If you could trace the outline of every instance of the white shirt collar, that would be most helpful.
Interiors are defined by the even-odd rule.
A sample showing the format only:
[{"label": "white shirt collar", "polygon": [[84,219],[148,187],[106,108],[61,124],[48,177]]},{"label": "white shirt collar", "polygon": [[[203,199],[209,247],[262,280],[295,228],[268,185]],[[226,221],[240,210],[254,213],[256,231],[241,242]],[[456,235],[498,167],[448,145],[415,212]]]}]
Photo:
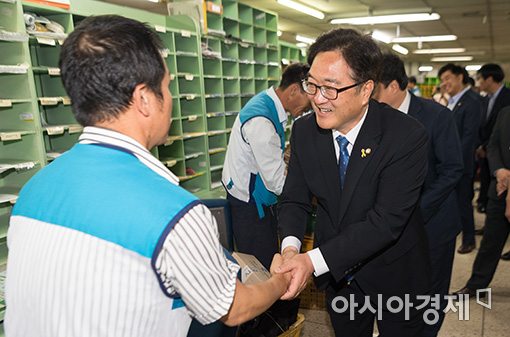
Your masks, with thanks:
[{"label": "white shirt collar", "polygon": [[286,124],[287,122],[287,113],[284,108],[273,87],[271,87],[266,90],[267,95],[271,97],[275,104],[275,106],[277,110],[279,120],[282,124]]},{"label": "white shirt collar", "polygon": [[159,175],[176,185],[179,185],[179,179],[165,166],[156,158],[142,145],[132,138],[124,134],[111,130],[98,127],[86,126],[79,138],[79,144],[106,144],[121,148],[133,153],[133,155],[139,159],[141,163],[145,165]]},{"label": "white shirt collar", "polygon": [[406,95],[403,101],[399,107],[398,106],[398,110],[406,114],[408,114],[411,100],[411,94],[408,92],[410,91],[405,90],[406,94]]},{"label": "white shirt collar", "polygon": [[449,99],[448,108],[451,108],[449,109],[453,110],[459,100],[459,99],[472,87],[468,86],[465,88],[460,92],[455,95]]}]

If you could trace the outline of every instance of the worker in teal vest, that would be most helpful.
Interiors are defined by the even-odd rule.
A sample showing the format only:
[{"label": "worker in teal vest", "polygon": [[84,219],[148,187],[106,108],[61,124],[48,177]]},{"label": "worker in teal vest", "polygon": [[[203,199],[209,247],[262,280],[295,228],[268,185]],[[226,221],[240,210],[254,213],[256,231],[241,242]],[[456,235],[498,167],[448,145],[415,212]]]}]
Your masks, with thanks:
[{"label": "worker in teal vest", "polygon": [[238,251],[256,256],[267,269],[270,265],[272,256],[279,251],[278,246],[276,217],[272,205],[276,204],[277,196],[281,193],[285,179],[285,165],[283,157],[285,145],[285,128],[288,119],[287,112],[293,117],[297,117],[310,108],[309,100],[300,83],[309,70],[308,66],[296,62],[288,66],[283,73],[280,85],[276,88],[272,87],[252,97],[241,110],[233,125],[222,174],[222,178],[232,209],[232,221],[235,244]]}]

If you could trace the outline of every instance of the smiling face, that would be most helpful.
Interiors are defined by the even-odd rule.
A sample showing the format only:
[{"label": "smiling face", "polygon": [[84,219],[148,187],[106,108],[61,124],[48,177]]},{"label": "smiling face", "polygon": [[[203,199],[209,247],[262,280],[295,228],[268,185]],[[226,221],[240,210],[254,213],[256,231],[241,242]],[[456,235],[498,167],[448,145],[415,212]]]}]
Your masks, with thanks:
[{"label": "smiling face", "polygon": [[445,90],[450,96],[454,96],[458,93],[461,92],[464,86],[463,83],[463,75],[461,74],[456,75],[449,70],[448,70],[444,72],[443,72],[440,77],[441,83]]},{"label": "smiling face", "polygon": [[[313,95],[308,95],[311,100],[313,108],[316,114],[316,119],[319,126],[324,129],[334,129],[339,131],[344,134],[351,130],[360,120],[365,112],[374,86],[374,81],[370,80],[343,92],[339,93],[337,98],[333,100],[328,99],[323,96],[319,90]],[[352,73],[351,69],[344,59],[341,53],[337,51],[326,51],[316,55],[309,71],[308,82],[320,86],[327,86],[339,89],[356,83],[352,78]]]}]

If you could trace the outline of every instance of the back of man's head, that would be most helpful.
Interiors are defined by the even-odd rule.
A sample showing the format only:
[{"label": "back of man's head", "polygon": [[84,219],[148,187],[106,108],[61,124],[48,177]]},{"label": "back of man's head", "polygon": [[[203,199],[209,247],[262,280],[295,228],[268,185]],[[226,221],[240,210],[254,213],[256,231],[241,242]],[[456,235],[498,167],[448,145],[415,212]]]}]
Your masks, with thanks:
[{"label": "back of man's head", "polygon": [[364,35],[352,29],[335,29],[319,36],[315,42],[310,47],[308,53],[308,64],[312,65],[316,55],[323,52],[334,51],[340,53],[352,72],[350,76],[354,81],[360,83],[372,80],[376,83],[379,73],[379,69],[381,58],[381,51],[370,35]]},{"label": "back of man's head", "polygon": [[448,63],[440,68],[438,72],[438,77],[441,77],[443,73],[449,71],[456,76],[461,75],[463,76],[462,84],[468,84],[468,78],[469,76],[466,70],[462,67],[458,65],[452,63]]},{"label": "back of man's head", "polygon": [[415,76],[411,76],[408,78],[408,82],[414,85],[418,84],[417,83],[417,80]]},{"label": "back of man's head", "polygon": [[115,119],[130,106],[134,88],[140,84],[144,84],[158,96],[162,98],[161,83],[165,73],[164,61],[161,56],[162,43],[153,30],[146,25],[134,20],[115,15],[91,16],[83,20],[67,38],[63,44],[59,63],[63,84],[72,101],[73,111],[78,122],[84,126],[93,125],[99,122]]},{"label": "back of man's head", "polygon": [[503,80],[505,76],[503,69],[497,64],[491,63],[487,63],[489,64],[484,64],[476,73],[480,76],[485,80],[489,78],[490,77],[492,77],[494,82],[501,83]]},{"label": "back of man's head", "polygon": [[391,53],[385,53],[382,57],[380,76],[379,80],[386,88],[394,79],[398,84],[400,89],[404,91],[407,87],[408,82],[408,78],[406,74],[404,65],[401,59],[397,56]]},{"label": "back of man's head", "polygon": [[296,82],[301,88],[301,81],[306,78],[309,70],[309,66],[305,64],[301,63],[293,63],[288,65],[283,72],[281,80],[279,86],[282,90],[284,90]]}]

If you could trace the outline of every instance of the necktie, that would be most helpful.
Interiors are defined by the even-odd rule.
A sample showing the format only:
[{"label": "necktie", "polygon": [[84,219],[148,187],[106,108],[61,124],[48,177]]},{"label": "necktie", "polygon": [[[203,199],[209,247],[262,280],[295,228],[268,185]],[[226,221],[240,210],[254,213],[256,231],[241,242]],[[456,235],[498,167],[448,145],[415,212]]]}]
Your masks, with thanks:
[{"label": "necktie", "polygon": [[486,118],[488,120],[492,112],[492,110],[494,106],[495,100],[494,95],[490,94],[489,93],[488,98],[489,98],[487,111]]},{"label": "necktie", "polygon": [[340,150],[339,159],[339,172],[341,187],[343,190],[345,176],[349,160],[349,153],[347,149],[349,142],[346,138],[342,136],[338,136],[336,139],[339,145]]}]

